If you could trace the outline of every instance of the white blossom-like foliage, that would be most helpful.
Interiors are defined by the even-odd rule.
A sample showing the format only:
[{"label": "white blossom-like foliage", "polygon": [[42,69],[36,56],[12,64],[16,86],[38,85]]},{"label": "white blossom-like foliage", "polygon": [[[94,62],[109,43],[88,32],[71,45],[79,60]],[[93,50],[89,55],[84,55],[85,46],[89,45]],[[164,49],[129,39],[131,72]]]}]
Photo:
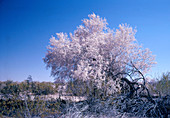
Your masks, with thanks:
[{"label": "white blossom-like foliage", "polygon": [[48,68],[51,68],[51,75],[61,79],[72,78],[86,80],[92,80],[100,84],[100,80],[104,80],[110,76],[115,74],[119,72],[126,72],[130,69],[128,65],[132,62],[135,66],[137,68],[143,73],[148,71],[152,66],[155,62],[154,61],[154,57],[149,49],[143,49],[142,46],[137,43],[135,36],[136,30],[133,30],[129,25],[125,24],[120,24],[118,29],[114,30],[110,29],[107,25],[106,19],[103,19],[93,13],[94,14],[88,15],[89,19],[84,19],[82,24],[74,31],[74,35],[71,32],[69,36],[63,33],[57,33],[57,38],[53,36],[50,40],[50,46],[48,46],[48,51],[44,59],[45,63],[46,63]]}]

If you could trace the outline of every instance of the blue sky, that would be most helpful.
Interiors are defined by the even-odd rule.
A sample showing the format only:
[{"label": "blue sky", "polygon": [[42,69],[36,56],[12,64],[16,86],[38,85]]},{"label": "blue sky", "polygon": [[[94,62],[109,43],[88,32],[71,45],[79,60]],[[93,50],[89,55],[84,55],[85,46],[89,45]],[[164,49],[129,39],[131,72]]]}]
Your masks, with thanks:
[{"label": "blue sky", "polygon": [[53,81],[54,77],[50,77],[50,70],[46,70],[46,68],[42,58],[45,57],[46,48],[49,43],[50,36],[58,32],[64,32],[68,33],[74,31],[78,25],[80,25],[82,19],[87,18],[88,14],[94,13],[98,15],[107,19],[110,28],[117,28],[119,24],[124,23],[130,24],[134,28],[136,27],[137,31],[136,38],[145,48],[149,48],[153,53],[156,57],[157,64],[152,69],[148,74],[154,77],[154,76],[163,72],[170,71],[170,1],[168,0],[124,0],[0,0],[0,80],[4,81],[8,79],[15,81],[22,81],[26,79],[28,75],[32,75],[34,81]]}]

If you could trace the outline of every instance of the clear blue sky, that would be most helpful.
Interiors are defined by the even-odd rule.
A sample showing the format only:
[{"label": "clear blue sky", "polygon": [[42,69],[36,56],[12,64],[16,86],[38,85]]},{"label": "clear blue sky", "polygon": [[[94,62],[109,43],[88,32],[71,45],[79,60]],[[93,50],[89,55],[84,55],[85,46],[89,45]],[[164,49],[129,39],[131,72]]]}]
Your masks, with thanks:
[{"label": "clear blue sky", "polygon": [[26,79],[28,75],[32,75],[33,80],[40,81],[53,81],[53,77],[50,77],[50,70],[46,70],[45,64],[42,59],[45,55],[46,51],[46,47],[49,43],[50,36],[58,32],[73,32],[79,24],[80,26],[82,18],[87,18],[88,14],[94,13],[98,15],[107,19],[110,28],[115,28],[121,23],[126,23],[133,27],[137,27],[137,32],[136,37],[139,43],[142,43],[145,48],[149,48],[153,53],[156,57],[157,64],[152,68],[153,72],[148,73],[154,76],[155,74],[163,72],[170,71],[170,0],[126,0],[0,0],[0,80],[3,81],[9,79],[15,81],[22,81]]}]

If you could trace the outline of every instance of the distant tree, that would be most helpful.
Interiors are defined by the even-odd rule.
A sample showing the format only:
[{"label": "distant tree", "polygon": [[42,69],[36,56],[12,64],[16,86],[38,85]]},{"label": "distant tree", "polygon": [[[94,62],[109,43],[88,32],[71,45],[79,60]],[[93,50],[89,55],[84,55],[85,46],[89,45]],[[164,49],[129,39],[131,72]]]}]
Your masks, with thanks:
[{"label": "distant tree", "polygon": [[151,94],[155,95],[154,94],[158,96],[159,95],[163,96],[170,95],[170,72],[165,72],[163,73],[162,74],[162,75],[158,77],[153,79],[149,82],[148,83],[148,87],[151,93]]},{"label": "distant tree", "polygon": [[162,75],[156,84],[156,89],[159,93],[160,92],[161,95],[170,95],[170,72],[166,72],[168,73],[163,73]]},{"label": "distant tree", "polygon": [[28,83],[34,82],[33,81],[32,77],[33,76],[29,75],[26,80],[27,82]]},{"label": "distant tree", "polygon": [[19,95],[20,91],[19,84],[16,82],[10,81],[12,80],[8,80],[6,81],[1,83],[0,92],[2,94],[6,97],[8,98],[9,97],[13,97],[11,96],[15,97],[13,96],[17,97]]},{"label": "distant tree", "polygon": [[50,46],[48,46],[48,51],[44,59],[44,61],[49,69],[51,67],[51,75],[57,78],[62,79],[80,79],[84,81],[92,81],[96,83],[97,87],[101,87],[103,81],[108,81],[114,77],[119,73],[128,73],[134,70],[134,67],[138,68],[143,73],[147,72],[155,62],[154,61],[154,57],[149,49],[143,49],[142,46],[137,43],[135,36],[136,30],[134,30],[128,25],[121,24],[118,29],[114,30],[110,29],[107,25],[106,19],[103,19],[93,13],[93,14],[89,15],[89,19],[84,19],[83,24],[78,27],[74,32],[74,34],[70,33],[69,38],[68,35],[63,33],[57,33],[57,39],[53,35],[50,41]]}]

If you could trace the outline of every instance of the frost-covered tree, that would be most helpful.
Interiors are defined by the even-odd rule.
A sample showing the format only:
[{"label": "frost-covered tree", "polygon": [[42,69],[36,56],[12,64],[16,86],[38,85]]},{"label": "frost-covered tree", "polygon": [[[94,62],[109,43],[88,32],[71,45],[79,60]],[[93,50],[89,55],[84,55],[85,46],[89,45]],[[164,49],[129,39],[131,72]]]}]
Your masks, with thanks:
[{"label": "frost-covered tree", "polygon": [[[44,59],[44,61],[49,69],[51,67],[51,75],[60,80],[64,79],[77,80],[75,81],[70,81],[70,88],[73,92],[77,91],[80,93],[87,93],[90,95],[86,95],[87,100],[83,101],[79,103],[75,103],[66,109],[67,113],[62,117],[73,117],[73,115],[77,115],[74,117],[84,117],[83,114],[87,114],[106,115],[109,117],[115,117],[113,116],[122,117],[127,116],[131,117],[135,116],[140,117],[167,117],[168,115],[166,105],[167,103],[169,107],[169,96],[162,98],[157,100],[153,99],[145,83],[145,78],[143,74],[149,71],[153,64],[155,64],[154,57],[149,49],[145,49],[139,44],[135,38],[136,30],[132,29],[129,25],[125,24],[119,25],[118,29],[109,29],[107,21],[94,14],[90,14],[88,19],[84,19],[82,24],[75,30],[73,34],[68,35],[63,33],[57,33],[57,38],[53,36],[50,40],[50,44],[48,47],[48,51]],[[85,86],[87,91],[80,91],[85,90]],[[75,82],[76,86],[73,86]],[[79,89],[75,88],[78,87]]]},{"label": "frost-covered tree", "polygon": [[[118,73],[123,72],[129,72],[129,70],[133,70],[135,66],[143,73],[147,72],[155,62],[154,61],[154,57],[149,49],[145,49],[136,41],[135,36],[136,30],[132,29],[133,28],[126,24],[120,24],[118,29],[114,30],[110,29],[106,20],[101,18],[93,13],[94,14],[88,15],[89,19],[84,19],[82,25],[78,26],[76,30],[68,36],[67,34],[63,33],[56,33],[57,38],[53,36],[50,40],[50,46],[48,46],[48,51],[44,59],[44,61],[49,69],[51,67],[51,75],[57,78],[62,79],[80,79],[84,81],[89,80],[96,82],[99,88],[101,86],[102,82],[109,78],[111,78]],[[131,66],[133,63],[134,67]]]}]

